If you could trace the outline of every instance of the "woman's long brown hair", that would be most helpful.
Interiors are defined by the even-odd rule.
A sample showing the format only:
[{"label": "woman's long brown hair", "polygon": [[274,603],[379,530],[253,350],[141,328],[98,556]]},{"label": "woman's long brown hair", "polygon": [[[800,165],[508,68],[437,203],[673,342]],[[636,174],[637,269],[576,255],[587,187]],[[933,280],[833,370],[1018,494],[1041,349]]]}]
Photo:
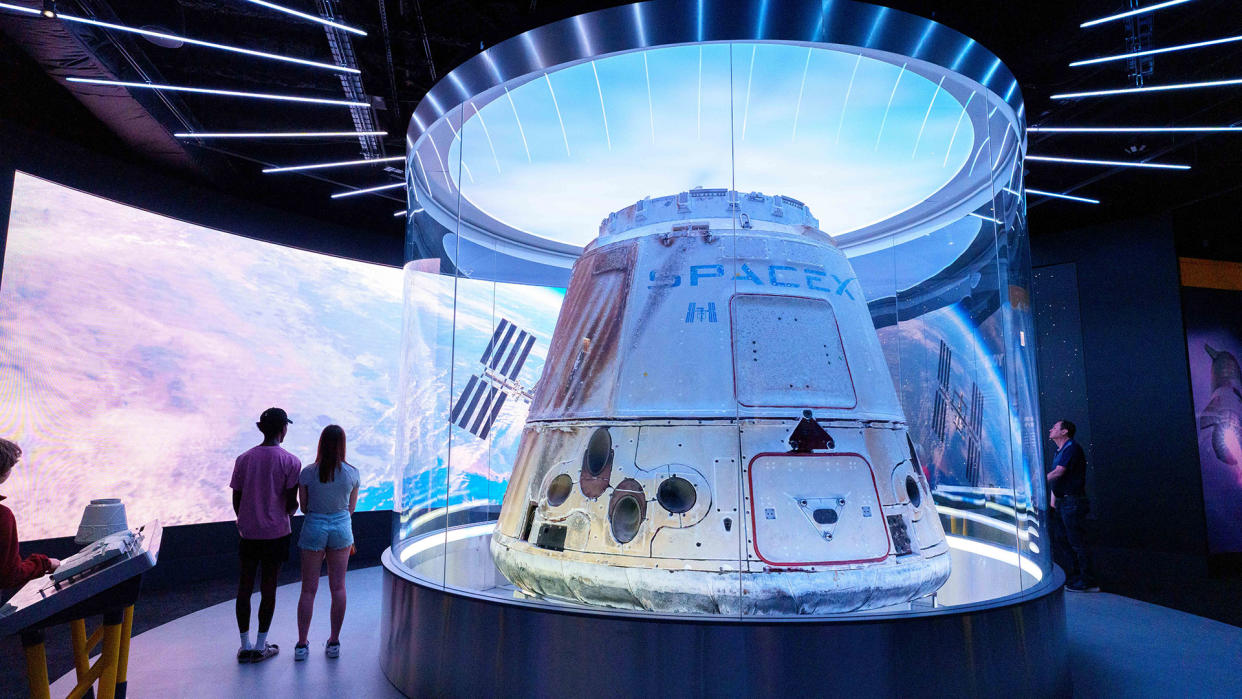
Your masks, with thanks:
[{"label": "woman's long brown hair", "polygon": [[321,483],[327,483],[333,481],[341,463],[345,461],[346,451],[346,437],[344,431],[340,426],[333,424],[324,428],[319,439],[317,459],[318,467],[318,476]]}]

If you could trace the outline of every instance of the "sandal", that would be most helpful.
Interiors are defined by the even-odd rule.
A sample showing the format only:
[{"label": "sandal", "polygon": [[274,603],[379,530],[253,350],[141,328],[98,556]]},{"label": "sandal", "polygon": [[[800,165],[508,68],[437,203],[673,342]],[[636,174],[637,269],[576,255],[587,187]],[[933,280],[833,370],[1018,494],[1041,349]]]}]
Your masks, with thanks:
[{"label": "sandal", "polygon": [[339,641],[335,643],[325,643],[325,653],[328,658],[334,659],[339,657],[340,649],[340,644]]},{"label": "sandal", "polygon": [[308,659],[309,653],[309,644],[296,644],[294,650],[295,650],[294,661],[304,661]]}]

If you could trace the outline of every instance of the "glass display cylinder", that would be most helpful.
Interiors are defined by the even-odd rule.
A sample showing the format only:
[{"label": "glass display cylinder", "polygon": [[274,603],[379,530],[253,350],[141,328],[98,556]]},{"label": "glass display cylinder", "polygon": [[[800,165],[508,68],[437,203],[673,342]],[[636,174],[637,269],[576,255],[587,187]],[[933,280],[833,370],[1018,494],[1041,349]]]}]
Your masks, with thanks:
[{"label": "glass display cylinder", "polygon": [[605,10],[549,25],[489,49],[449,74],[416,111],[408,135],[409,250],[428,258],[407,263],[399,447],[399,520],[392,558],[420,583],[529,604],[646,614],[809,618],[878,613],[919,614],[999,600],[1041,584],[1051,573],[1036,405],[1029,258],[1022,176],[1026,140],[1021,95],[1001,61],[963,35],[927,20],[860,3],[813,4],[766,19],[762,30],[731,17],[704,18],[692,2],[656,2]]}]

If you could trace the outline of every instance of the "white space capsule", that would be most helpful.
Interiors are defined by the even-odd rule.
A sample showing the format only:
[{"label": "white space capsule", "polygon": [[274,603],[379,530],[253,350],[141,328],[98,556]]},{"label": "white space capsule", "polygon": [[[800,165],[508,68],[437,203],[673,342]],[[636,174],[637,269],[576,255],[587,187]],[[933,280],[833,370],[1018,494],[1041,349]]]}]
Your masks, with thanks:
[{"label": "white space capsule", "polygon": [[491,549],[497,566],[516,587],[533,595],[618,608],[731,614],[821,614],[882,607],[912,600],[937,590],[951,573],[948,547],[867,307],[848,260],[800,202],[785,197],[702,188],[641,202],[611,215],[576,264],[526,424]]}]

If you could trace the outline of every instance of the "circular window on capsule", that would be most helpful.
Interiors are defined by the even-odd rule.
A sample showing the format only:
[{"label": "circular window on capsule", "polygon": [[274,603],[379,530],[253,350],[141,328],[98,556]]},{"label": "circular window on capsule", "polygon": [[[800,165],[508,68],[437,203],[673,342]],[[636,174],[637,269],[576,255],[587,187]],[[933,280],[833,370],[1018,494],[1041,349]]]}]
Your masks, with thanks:
[{"label": "circular window on capsule", "polygon": [[676,476],[672,476],[661,482],[657,490],[657,500],[661,506],[669,512],[675,514],[682,514],[693,508],[697,500],[697,492],[693,485],[686,479]]},{"label": "circular window on capsule", "polygon": [[628,543],[636,537],[646,514],[646,499],[641,484],[633,479],[628,478],[620,482],[613,491],[608,510],[611,532],[615,540],[622,544]]},{"label": "circular window on capsule", "polygon": [[608,428],[602,427],[595,430],[590,439],[584,454],[584,465],[589,475],[598,477],[605,469],[612,457],[612,441]]},{"label": "circular window on capsule", "polygon": [[567,474],[560,474],[552,480],[547,489],[546,496],[547,502],[550,506],[557,507],[564,503],[568,498],[572,490],[573,483],[571,477]]},{"label": "circular window on capsule", "polygon": [[921,506],[922,494],[917,482],[915,478],[911,475],[907,475],[905,481],[906,492],[913,507],[917,508]]}]

